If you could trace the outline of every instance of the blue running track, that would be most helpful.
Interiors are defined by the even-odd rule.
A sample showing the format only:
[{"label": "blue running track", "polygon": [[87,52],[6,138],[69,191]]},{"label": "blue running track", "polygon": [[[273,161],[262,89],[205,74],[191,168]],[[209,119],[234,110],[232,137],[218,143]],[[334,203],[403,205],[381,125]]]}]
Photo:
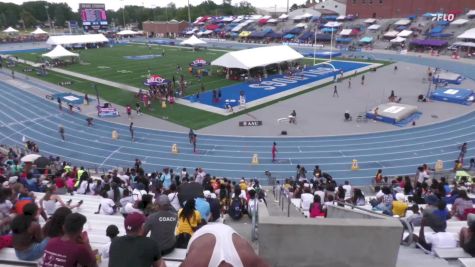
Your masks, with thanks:
[{"label": "blue running track", "polygon": [[[443,160],[445,168],[450,169],[459,152],[456,146],[464,142],[469,142],[468,158],[475,156],[475,112],[440,124],[389,132],[368,134],[356,136],[313,137],[303,138],[256,138],[216,136],[199,136],[198,143],[199,153],[194,154],[188,140],[187,133],[179,133],[136,128],[137,141],[133,144],[129,139],[128,127],[98,120],[93,128],[86,127],[85,116],[78,114],[60,113],[56,104],[30,94],[0,82],[0,143],[21,146],[22,135],[37,142],[42,153],[46,155],[57,155],[75,164],[91,168],[101,168],[128,167],[132,166],[135,158],[140,158],[144,164],[146,171],[160,170],[165,167],[193,169],[200,166],[213,175],[235,178],[244,177],[250,178],[257,177],[264,178],[264,170],[269,170],[279,179],[295,175],[295,165],[302,164],[311,172],[314,165],[320,165],[323,170],[339,180],[350,179],[353,184],[369,184],[377,169],[382,168],[385,175],[415,174],[416,167],[423,163],[434,164],[436,160]],[[273,140],[278,143],[278,163],[271,163],[271,147]],[[66,143],[61,141],[58,132],[58,127],[61,123],[65,127]],[[121,137],[117,142],[110,139],[112,129],[118,130]],[[254,166],[250,164],[253,153],[259,154],[260,164]],[[350,171],[352,159],[358,159],[360,170]],[[171,146],[176,143],[181,151],[176,156],[170,152]],[[464,75],[468,77],[467,69],[461,69]]]}]

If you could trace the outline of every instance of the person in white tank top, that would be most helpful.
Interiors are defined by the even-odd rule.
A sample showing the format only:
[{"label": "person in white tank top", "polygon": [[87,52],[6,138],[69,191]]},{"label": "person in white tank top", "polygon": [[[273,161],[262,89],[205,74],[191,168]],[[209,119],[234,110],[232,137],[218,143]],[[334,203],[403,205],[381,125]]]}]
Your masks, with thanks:
[{"label": "person in white tank top", "polygon": [[187,250],[187,255],[181,267],[271,267],[258,256],[248,242],[227,225],[220,223],[209,223],[196,231],[192,236],[189,242]]}]

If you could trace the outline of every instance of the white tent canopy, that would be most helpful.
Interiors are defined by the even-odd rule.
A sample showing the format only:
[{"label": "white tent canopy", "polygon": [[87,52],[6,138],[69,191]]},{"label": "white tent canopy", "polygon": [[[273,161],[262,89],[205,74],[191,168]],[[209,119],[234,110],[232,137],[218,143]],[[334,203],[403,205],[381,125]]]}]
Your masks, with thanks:
[{"label": "white tent canopy", "polygon": [[389,31],[385,33],[384,36],[385,37],[395,37],[400,33],[397,31]]},{"label": "white tent canopy", "polygon": [[392,43],[400,43],[406,41],[406,38],[400,37],[399,36],[389,41]]},{"label": "white tent canopy", "polygon": [[276,19],[272,19],[274,18],[270,19],[266,22],[271,23],[275,23],[279,21]]},{"label": "white tent canopy", "polygon": [[53,59],[55,59],[65,57],[78,57],[79,55],[80,54],[73,53],[67,50],[63,47],[61,45],[57,45],[54,49],[47,53],[41,55],[44,57],[47,57]]},{"label": "white tent canopy", "polygon": [[466,47],[475,47],[475,42],[455,42],[453,45],[457,46]]},{"label": "white tent canopy", "polygon": [[473,29],[470,29],[466,31],[457,37],[459,39],[475,39],[475,28],[471,28]]},{"label": "white tent canopy", "polygon": [[87,34],[85,35],[71,35],[53,36],[49,37],[46,43],[50,45],[62,45],[81,44],[96,43],[100,43],[109,42],[109,40],[102,34]]},{"label": "white tent canopy", "polygon": [[193,46],[197,46],[206,44],[206,42],[202,40],[201,40],[194,35],[191,36],[191,37],[181,42],[180,45],[186,45]]},{"label": "white tent canopy", "polygon": [[342,15],[341,15],[337,17],[337,20],[345,20],[346,18],[346,16]]},{"label": "white tent canopy", "polygon": [[198,36],[207,35],[211,34],[212,33],[214,32],[211,30],[207,30],[202,32],[197,33]]},{"label": "white tent canopy", "polygon": [[371,24],[376,22],[376,19],[372,18],[368,18],[370,19],[367,19],[363,22],[366,23]]},{"label": "white tent canopy", "polygon": [[287,14],[283,14],[278,17],[280,19],[287,19],[289,16]]},{"label": "white tent canopy", "polygon": [[351,29],[344,29],[338,34],[342,36],[347,36],[351,34],[353,30]]},{"label": "white tent canopy", "polygon": [[411,20],[407,19],[402,19],[398,20],[398,21],[394,23],[394,25],[399,26],[405,26],[411,23]]},{"label": "white tent canopy", "polygon": [[282,46],[273,46],[261,47],[229,52],[222,56],[211,62],[211,65],[220,66],[228,68],[235,68],[248,70],[257,67],[261,67],[269,65],[283,62],[288,61],[292,61],[303,58],[303,56],[292,48],[288,46],[280,45]]},{"label": "white tent canopy", "polygon": [[378,30],[381,26],[377,24],[374,24],[370,26],[369,25],[368,30]]},{"label": "white tent canopy", "polygon": [[469,20],[465,19],[458,19],[450,23],[450,25],[456,25],[458,26],[466,24]]},{"label": "white tent canopy", "polygon": [[471,10],[465,15],[470,16],[475,16],[475,10]]},{"label": "white tent canopy", "polygon": [[335,27],[339,27],[343,24],[339,22],[329,21],[331,22],[327,22],[324,26],[324,27],[328,27],[332,28]]},{"label": "white tent canopy", "polygon": [[16,33],[19,31],[11,27],[9,27],[2,32],[7,33]]},{"label": "white tent canopy", "polygon": [[405,38],[410,36],[410,34],[411,36],[413,32],[409,30],[404,30],[397,34],[398,37],[405,37]]},{"label": "white tent canopy", "polygon": [[130,30],[123,30],[117,33],[119,35],[135,35],[139,34],[138,32]]},{"label": "white tent canopy", "polygon": [[306,28],[307,26],[307,24],[305,23],[298,23],[298,24],[294,26],[297,28]]},{"label": "white tent canopy", "polygon": [[32,32],[30,33],[35,35],[40,34],[47,34],[47,32],[43,30],[39,27],[37,27],[36,30],[35,30]]},{"label": "white tent canopy", "polygon": [[300,20],[309,18],[313,16],[312,14],[306,13],[305,14],[299,15],[296,16],[291,19],[295,20]]}]

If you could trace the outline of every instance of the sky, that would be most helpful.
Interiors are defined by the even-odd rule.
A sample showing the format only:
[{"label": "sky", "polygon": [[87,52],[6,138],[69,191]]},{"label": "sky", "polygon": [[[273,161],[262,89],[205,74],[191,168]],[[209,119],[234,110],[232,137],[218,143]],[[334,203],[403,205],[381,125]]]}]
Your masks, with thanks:
[{"label": "sky", "polygon": [[[124,5],[143,5],[147,7],[164,6],[173,1],[177,7],[179,7],[187,5],[188,0],[101,0],[58,0],[50,0],[47,2],[54,2],[58,3],[63,2],[67,2],[75,12],[78,8],[80,3],[103,3],[106,5],[106,9],[112,9],[116,10],[120,8]],[[277,4],[277,7],[287,7],[287,0],[248,0],[253,6],[258,7],[273,7]],[[305,3],[305,0],[289,0],[289,6],[295,3],[297,4],[301,4]],[[0,0],[3,2],[12,2],[16,4],[20,4],[26,1],[20,0]],[[191,5],[197,5],[204,0],[189,0]],[[242,0],[233,0],[232,4],[240,2]],[[217,4],[222,3],[222,0],[214,0]]]}]

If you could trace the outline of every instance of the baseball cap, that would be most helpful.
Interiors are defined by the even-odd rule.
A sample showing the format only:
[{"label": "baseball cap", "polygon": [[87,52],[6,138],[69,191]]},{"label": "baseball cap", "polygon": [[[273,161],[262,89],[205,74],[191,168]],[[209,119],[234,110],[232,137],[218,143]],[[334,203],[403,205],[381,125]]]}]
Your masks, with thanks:
[{"label": "baseball cap", "polygon": [[205,190],[203,193],[205,198],[207,198],[211,197],[211,192],[209,190]]},{"label": "baseball cap", "polygon": [[160,195],[157,201],[157,203],[159,206],[163,206],[170,205],[170,201],[167,195]]},{"label": "baseball cap", "polygon": [[140,229],[144,223],[145,221],[145,216],[142,214],[138,213],[134,212],[136,213],[132,213],[127,216],[124,222],[124,224],[126,231],[130,232],[131,231],[136,231]]},{"label": "baseball cap", "polygon": [[405,200],[405,195],[402,193],[397,193],[396,196],[396,200],[404,202]]}]

